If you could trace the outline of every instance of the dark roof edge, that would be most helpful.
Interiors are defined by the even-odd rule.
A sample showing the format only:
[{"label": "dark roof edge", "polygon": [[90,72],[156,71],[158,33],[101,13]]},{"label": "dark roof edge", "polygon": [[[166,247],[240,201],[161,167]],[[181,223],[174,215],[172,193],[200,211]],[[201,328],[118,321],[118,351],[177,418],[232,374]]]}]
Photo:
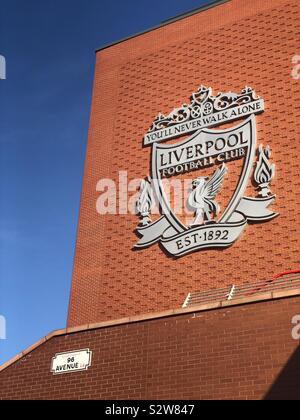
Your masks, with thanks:
[{"label": "dark roof edge", "polygon": [[210,9],[228,2],[232,0],[217,0],[210,3],[199,8],[193,10],[189,12],[184,13],[177,16],[164,21],[160,24],[152,27],[148,29],[123,38],[117,41],[111,43],[105,44],[101,47],[95,50],[96,53],[103,50],[111,47],[121,43],[152,31],[163,27],[168,25],[196,14]]}]

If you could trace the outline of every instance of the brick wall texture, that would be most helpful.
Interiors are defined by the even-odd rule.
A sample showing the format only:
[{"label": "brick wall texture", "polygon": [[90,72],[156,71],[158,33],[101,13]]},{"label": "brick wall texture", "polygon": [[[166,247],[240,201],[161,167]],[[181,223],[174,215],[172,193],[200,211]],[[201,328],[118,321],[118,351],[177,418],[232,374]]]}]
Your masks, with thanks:
[{"label": "brick wall texture", "polygon": [[[68,322],[69,327],[132,315],[180,307],[189,292],[264,280],[279,272],[299,268],[299,224],[300,186],[298,160],[300,129],[300,82],[291,77],[292,57],[300,52],[300,4],[298,0],[251,0],[251,7],[248,0],[234,0],[97,52],[89,134],[83,184]],[[271,146],[273,159],[277,166],[277,174],[271,189],[278,195],[273,209],[281,214],[271,222],[248,226],[246,231],[232,247],[222,251],[211,250],[198,252],[175,260],[166,256],[157,245],[137,252],[132,249],[137,240],[134,231],[138,221],[136,215],[99,215],[96,210],[96,202],[99,196],[96,187],[99,179],[108,178],[118,181],[119,171],[128,171],[128,179],[143,178],[149,174],[150,148],[142,148],[142,139],[158,112],[166,114],[189,100],[190,95],[202,84],[213,88],[214,92],[238,92],[247,85],[253,87],[266,104],[266,111],[257,117],[258,142]],[[155,384],[146,391],[155,396]],[[233,189],[234,184],[228,184],[226,190]],[[140,326],[129,327],[138,330]],[[165,328],[161,325],[162,335]]]},{"label": "brick wall texture", "polygon": [[[0,399],[198,399],[300,399],[300,353],[299,342],[292,339],[292,317],[300,312],[300,297],[282,299],[172,317],[127,324],[71,334],[53,338],[0,373]],[[93,352],[92,367],[87,371],[54,376],[50,372],[51,359],[58,352],[72,351],[89,347]]]}]

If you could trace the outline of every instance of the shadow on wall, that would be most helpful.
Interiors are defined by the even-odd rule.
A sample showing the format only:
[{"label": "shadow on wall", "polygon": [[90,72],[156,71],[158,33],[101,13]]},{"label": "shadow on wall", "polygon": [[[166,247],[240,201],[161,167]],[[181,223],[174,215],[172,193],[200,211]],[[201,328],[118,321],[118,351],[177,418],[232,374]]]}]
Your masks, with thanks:
[{"label": "shadow on wall", "polygon": [[300,346],[299,346],[288,361],[286,365],[277,378],[265,397],[265,400],[300,400]]}]

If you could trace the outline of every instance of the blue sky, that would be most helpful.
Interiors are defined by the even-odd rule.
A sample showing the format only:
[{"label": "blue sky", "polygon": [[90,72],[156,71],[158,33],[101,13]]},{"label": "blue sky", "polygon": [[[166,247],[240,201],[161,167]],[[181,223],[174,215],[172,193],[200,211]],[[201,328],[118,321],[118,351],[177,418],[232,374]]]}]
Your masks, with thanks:
[{"label": "blue sky", "polygon": [[64,327],[66,323],[83,167],[88,127],[89,112],[95,56],[94,51],[104,45],[161,23],[161,21],[211,2],[203,0],[116,0],[112,1],[96,0],[0,0],[0,54],[6,57],[7,65],[7,80],[0,80],[0,303],[0,315],[5,316],[7,324],[7,340],[0,340],[0,364],[18,353],[52,330]]}]

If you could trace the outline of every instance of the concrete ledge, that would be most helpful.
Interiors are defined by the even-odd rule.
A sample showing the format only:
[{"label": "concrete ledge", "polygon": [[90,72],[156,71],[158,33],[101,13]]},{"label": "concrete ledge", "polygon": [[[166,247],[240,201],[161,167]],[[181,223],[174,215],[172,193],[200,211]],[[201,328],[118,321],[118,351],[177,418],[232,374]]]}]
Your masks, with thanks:
[{"label": "concrete ledge", "polygon": [[23,357],[29,354],[30,353],[38,347],[39,347],[47,341],[49,340],[45,337],[41,339],[37,342],[26,349],[21,353],[22,358]]},{"label": "concrete ledge", "polygon": [[211,302],[199,305],[193,305],[189,307],[176,309],[174,310],[174,314],[181,314],[195,312],[202,311],[206,311],[221,308],[222,306],[222,302],[218,301],[219,302]]},{"label": "concrete ledge", "polygon": [[1,365],[0,369],[0,373],[2,371],[11,365],[15,363],[21,359],[23,357],[22,354],[19,354],[13,357],[13,358],[6,362],[2,365]]},{"label": "concrete ledge", "polygon": [[274,297],[273,296],[271,292],[266,292],[268,293],[262,293],[258,295],[253,295],[248,297],[244,297],[226,301],[222,301],[221,303],[222,307],[235,306],[252,303],[255,302],[270,300]]},{"label": "concrete ledge", "polygon": [[19,354],[0,366],[0,373],[48,341],[55,337],[93,330],[98,329],[111,327],[140,322],[187,314],[193,314],[199,312],[224,309],[225,308],[274,300],[292,297],[296,296],[300,296],[300,289],[290,289],[288,290],[284,290],[258,294],[246,297],[239,298],[228,301],[214,302],[199,305],[195,305],[185,308],[181,308],[154,313],[152,313],[114,320],[64,329],[57,330],[52,332]]},{"label": "concrete ledge", "polygon": [[300,289],[289,289],[291,290],[274,291],[272,294],[274,299],[284,298],[285,297],[294,296],[299,294],[300,296]]},{"label": "concrete ledge", "polygon": [[83,331],[83,330],[87,330],[89,329],[89,325],[87,324],[82,326],[77,327],[67,328],[66,330],[66,334],[70,334]]}]

